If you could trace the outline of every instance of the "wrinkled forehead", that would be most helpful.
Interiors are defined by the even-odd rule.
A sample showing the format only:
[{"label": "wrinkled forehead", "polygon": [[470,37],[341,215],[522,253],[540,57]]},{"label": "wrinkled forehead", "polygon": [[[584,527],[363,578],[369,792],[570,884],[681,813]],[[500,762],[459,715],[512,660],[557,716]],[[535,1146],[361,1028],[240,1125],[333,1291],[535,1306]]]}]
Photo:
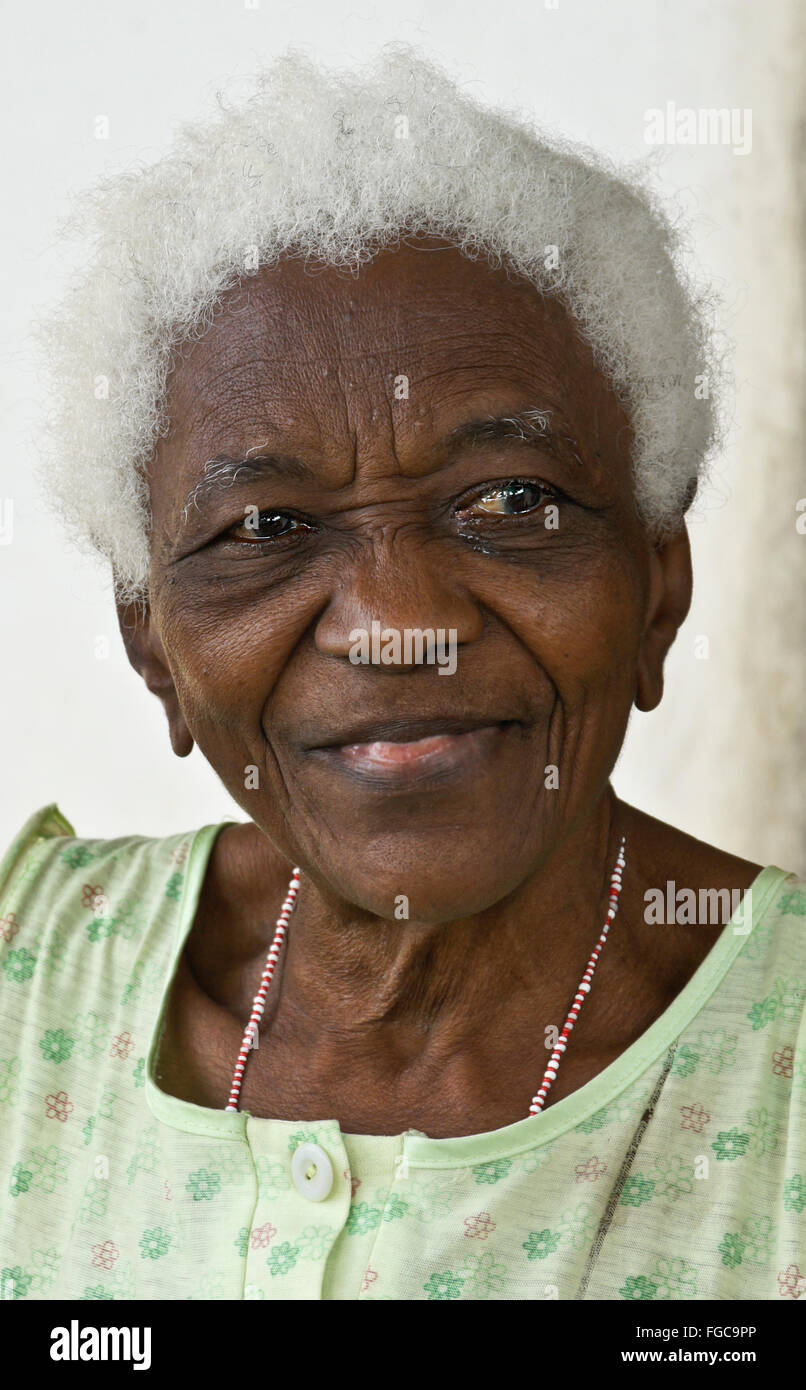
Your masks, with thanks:
[{"label": "wrinkled forehead", "polygon": [[601,430],[622,431],[628,423],[563,304],[517,276],[431,238],[379,253],[356,274],[290,256],[247,277],[227,292],[204,336],[182,348],[170,377],[167,403],[170,428],[159,449],[152,477],[152,503],[195,483],[208,459],[221,454],[242,455],[265,444],[307,458],[322,470],[322,482],[338,487],[341,470],[354,469],[356,449],[393,446],[399,471],[414,476],[429,470],[428,444],[475,412],[528,406],[550,411],[557,426],[582,441],[582,450],[598,454]]}]

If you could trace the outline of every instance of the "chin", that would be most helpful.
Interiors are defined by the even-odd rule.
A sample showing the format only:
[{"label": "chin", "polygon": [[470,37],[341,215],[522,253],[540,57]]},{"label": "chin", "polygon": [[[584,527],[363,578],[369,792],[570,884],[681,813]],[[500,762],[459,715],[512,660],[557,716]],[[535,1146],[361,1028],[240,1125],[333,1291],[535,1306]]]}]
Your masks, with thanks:
[{"label": "chin", "polygon": [[339,896],[348,900],[361,910],[386,920],[430,925],[448,923],[481,913],[513,893],[529,875],[534,862],[507,862],[494,850],[492,837],[478,835],[478,827],[471,843],[460,849],[454,838],[442,854],[434,839],[410,839],[402,845],[397,836],[352,848],[342,840],[338,860],[311,865],[306,871]]}]

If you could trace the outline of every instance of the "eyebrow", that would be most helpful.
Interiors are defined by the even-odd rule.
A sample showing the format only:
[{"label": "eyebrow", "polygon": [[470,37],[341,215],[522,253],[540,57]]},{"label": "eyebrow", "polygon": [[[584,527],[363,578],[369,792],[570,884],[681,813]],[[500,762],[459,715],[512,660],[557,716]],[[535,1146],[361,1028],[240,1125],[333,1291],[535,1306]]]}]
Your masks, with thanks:
[{"label": "eyebrow", "polygon": [[[443,441],[442,448],[449,458],[462,447],[513,439],[539,444],[545,451],[562,463],[571,462],[583,468],[577,442],[573,437],[555,430],[551,424],[551,411],[540,408],[530,409],[510,414],[479,416],[454,428]],[[201,503],[233,486],[236,481],[254,482],[270,474],[297,481],[315,481],[315,471],[298,457],[262,451],[258,452],[249,451],[245,456],[217,455],[205,462],[201,477],[188,495],[183,508],[182,517],[185,522],[191,507],[199,508]]]},{"label": "eyebrow", "polygon": [[572,436],[558,431],[551,424],[551,411],[544,408],[532,408],[510,414],[482,416],[456,427],[448,437],[449,452],[466,443],[474,444],[511,439],[519,439],[526,442],[537,443],[560,462],[572,462],[583,468],[579,444]]},{"label": "eyebrow", "polygon": [[271,473],[277,476],[299,481],[310,481],[315,479],[314,469],[296,457],[272,453],[261,452],[238,457],[222,454],[209,459],[203,467],[202,475],[186,498],[182,513],[183,521],[187,520],[188,513],[193,505],[198,509],[201,502],[233,486],[236,481],[256,481]]}]

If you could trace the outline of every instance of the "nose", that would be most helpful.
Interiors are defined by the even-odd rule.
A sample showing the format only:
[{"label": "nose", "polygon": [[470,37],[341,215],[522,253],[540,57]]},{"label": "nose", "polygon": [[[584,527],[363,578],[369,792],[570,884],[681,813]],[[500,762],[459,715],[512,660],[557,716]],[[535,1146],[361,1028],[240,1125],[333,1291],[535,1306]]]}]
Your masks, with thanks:
[{"label": "nose", "polygon": [[[388,540],[355,559],[342,574],[340,584],[318,622],[313,636],[320,653],[354,659],[359,634],[367,634],[369,661],[402,673],[422,663],[424,647],[415,634],[423,633],[425,642],[448,643],[457,648],[479,639],[485,625],[481,608],[451,572],[450,562],[441,546],[429,550],[410,542]],[[379,644],[384,653],[379,662]]]}]

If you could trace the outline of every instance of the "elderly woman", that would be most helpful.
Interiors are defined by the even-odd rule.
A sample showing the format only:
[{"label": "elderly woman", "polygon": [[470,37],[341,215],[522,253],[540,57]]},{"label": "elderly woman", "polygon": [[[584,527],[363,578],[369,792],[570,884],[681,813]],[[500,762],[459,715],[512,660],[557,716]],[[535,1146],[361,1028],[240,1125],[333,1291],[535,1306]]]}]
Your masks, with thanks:
[{"label": "elderly woman", "polygon": [[609,785],[633,705],[651,711],[661,701],[664,659],[689,608],[692,576],[684,516],[715,435],[708,304],[686,280],[670,225],[644,187],[467,99],[433,64],[392,48],[366,74],[331,75],[290,54],[263,75],[251,100],[185,132],[162,162],[102,186],[77,223],[95,255],[45,335],[61,398],[46,480],[68,523],[110,561],[123,640],[132,665],[163,705],[177,757],[198,746],[247,817],[161,838],[82,839],[55,803],[30,816],[2,863],[2,1275],[6,1297],[96,1299],[773,1299],[802,1296],[806,1271],[805,884],[785,871],[736,858],[623,804]]}]

